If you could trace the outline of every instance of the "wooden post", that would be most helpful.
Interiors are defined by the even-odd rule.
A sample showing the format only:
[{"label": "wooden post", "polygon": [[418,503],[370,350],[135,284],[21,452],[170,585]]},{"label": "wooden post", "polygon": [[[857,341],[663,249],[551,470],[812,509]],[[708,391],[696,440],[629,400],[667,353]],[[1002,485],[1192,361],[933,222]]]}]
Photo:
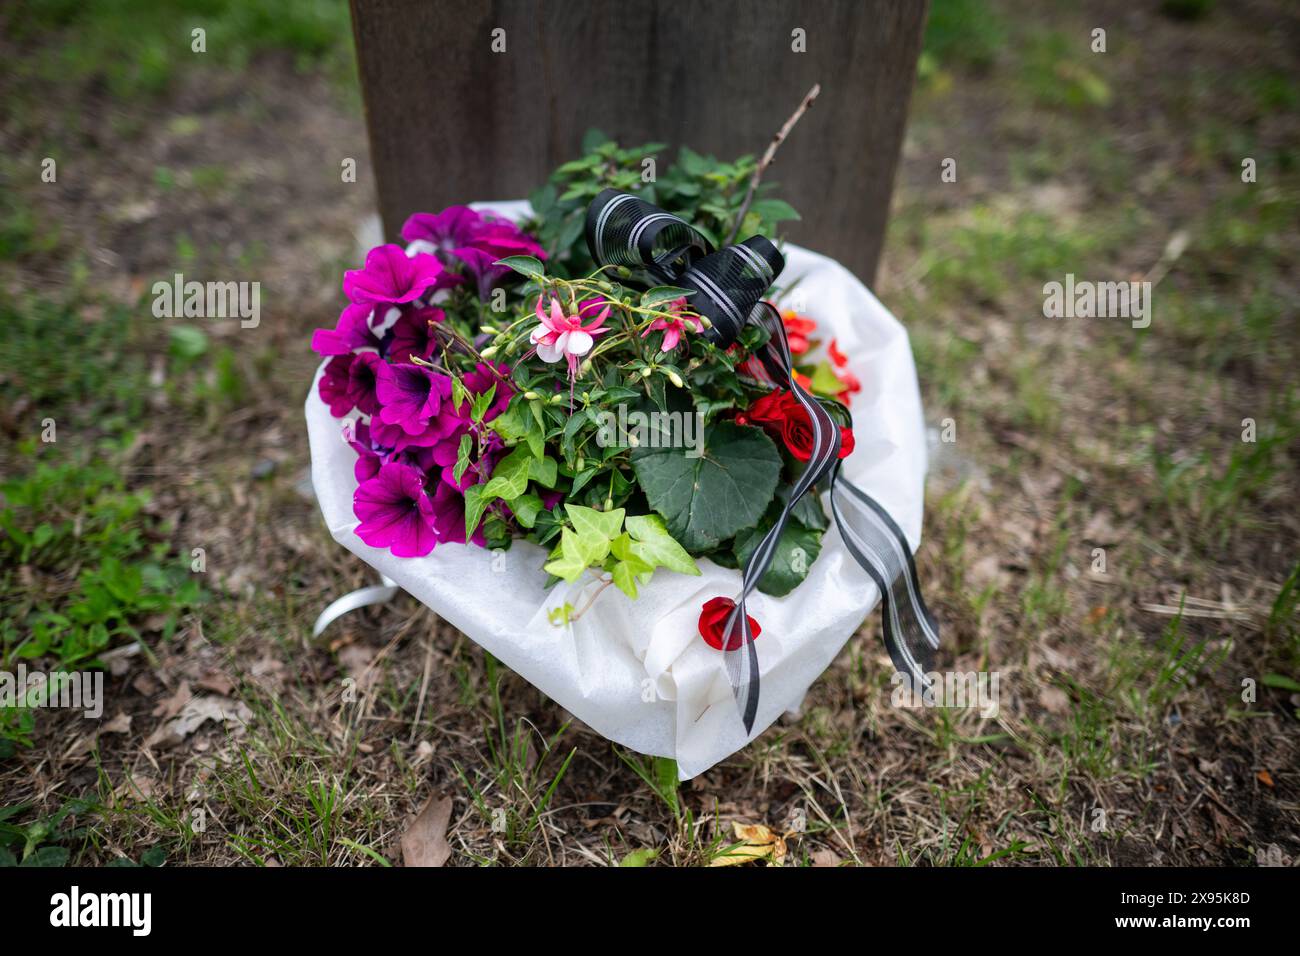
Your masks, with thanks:
[{"label": "wooden post", "polygon": [[578,155],[583,132],[595,126],[627,146],[657,140],[671,145],[660,161],[667,161],[681,144],[728,160],[744,153],[759,154],[809,87],[820,81],[823,93],[780,151],[767,177],[804,217],[783,227],[791,240],[835,257],[870,283],[878,261],[925,17],[926,0],[563,0],[350,0],[379,200],[386,233],[393,238],[408,214],[477,199],[520,199],[541,183],[555,166]]}]

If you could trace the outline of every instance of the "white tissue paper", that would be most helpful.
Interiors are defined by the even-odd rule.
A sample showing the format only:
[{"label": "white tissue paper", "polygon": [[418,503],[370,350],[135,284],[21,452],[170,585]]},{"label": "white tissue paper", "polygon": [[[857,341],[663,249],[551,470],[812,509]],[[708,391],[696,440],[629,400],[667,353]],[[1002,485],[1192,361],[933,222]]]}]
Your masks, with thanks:
[{"label": "white tissue paper", "polygon": [[[634,602],[616,588],[606,588],[578,620],[566,626],[552,626],[547,613],[568,603],[581,609],[599,584],[591,578],[544,588],[546,549],[520,539],[499,554],[471,545],[445,544],[424,558],[401,558],[361,542],[352,508],[355,453],[342,436],[343,419],[335,419],[317,393],[323,362],[306,400],[313,484],[325,521],[335,539],[605,737],[640,753],[674,758],[683,781],[703,772],[749,743],[727,676],[724,654],[705,643],[696,630],[702,604],[714,596],[738,597],[742,574],[701,558],[699,578],[659,569]],[[843,463],[842,473],[889,510],[915,551],[920,539],[926,454],[922,409],[908,337],[902,325],[847,269],[823,255],[786,244],[786,264],[772,295],[797,283],[803,312],[818,321],[817,336],[826,344],[833,336],[863,387],[851,400],[856,449]],[[761,696],[753,733],[755,738],[786,710],[797,708],[811,683],[820,675],[880,600],[878,588],[850,557],[833,522],[805,581],[780,599],[755,591],[747,606],[763,629],[755,644],[761,675]],[[528,214],[526,202],[474,204],[515,220]]]}]

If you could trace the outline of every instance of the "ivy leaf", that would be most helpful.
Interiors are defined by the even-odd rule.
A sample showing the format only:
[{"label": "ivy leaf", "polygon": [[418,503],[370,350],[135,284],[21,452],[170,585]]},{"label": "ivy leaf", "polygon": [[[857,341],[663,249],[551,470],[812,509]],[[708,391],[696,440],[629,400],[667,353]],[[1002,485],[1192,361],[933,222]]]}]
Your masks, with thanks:
[{"label": "ivy leaf", "polygon": [[510,256],[496,261],[496,265],[506,266],[514,271],[531,279],[541,279],[545,277],[544,265],[537,259],[531,256]]},{"label": "ivy leaf", "polygon": [[548,488],[554,488],[558,478],[558,464],[552,457],[543,455],[539,457],[533,457],[529,463],[528,470],[529,477]]},{"label": "ivy leaf", "polygon": [[[664,518],[668,533],[689,552],[703,552],[757,524],[774,496],[782,462],[774,444],[760,429],[721,421],[705,428],[703,453],[698,457],[686,457],[687,449],[668,447],[643,447],[632,450],[631,460],[638,481],[652,509]],[[657,444],[672,445],[669,440]]]},{"label": "ivy leaf", "polygon": [[605,543],[605,551],[599,556],[603,559],[608,550],[609,542],[618,536],[625,516],[625,510],[621,508],[605,512],[582,506],[570,504],[566,508],[569,520],[580,537],[592,539],[599,538]]},{"label": "ivy leaf", "polygon": [[491,478],[484,487],[483,495],[488,499],[499,497],[508,501],[517,498],[526,491],[532,463],[536,460],[532,458],[530,451],[526,446],[519,446],[494,467]]},{"label": "ivy leaf", "polygon": [[671,536],[662,518],[657,515],[627,517],[625,523],[627,532],[634,541],[630,549],[632,555],[654,567],[665,567],[670,570],[689,575],[701,575],[700,571],[691,555]]},{"label": "ivy leaf", "polygon": [[598,565],[603,561],[609,550],[609,540],[592,537],[583,537],[570,528],[564,527],[561,532],[561,540],[560,557],[550,561],[544,565],[544,570],[567,581],[575,581],[589,566]]},{"label": "ivy leaf", "polygon": [[542,502],[538,494],[528,493],[508,502],[510,508],[516,519],[525,528],[532,529],[542,508]]}]

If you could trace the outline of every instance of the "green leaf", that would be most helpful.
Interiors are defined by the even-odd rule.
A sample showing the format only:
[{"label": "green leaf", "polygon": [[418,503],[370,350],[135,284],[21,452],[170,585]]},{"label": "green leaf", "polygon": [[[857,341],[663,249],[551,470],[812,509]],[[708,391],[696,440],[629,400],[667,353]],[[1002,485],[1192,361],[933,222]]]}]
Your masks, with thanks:
[{"label": "green leaf", "polygon": [[619,863],[619,868],[640,868],[645,867],[653,860],[657,859],[660,851],[656,848],[641,848],[628,853]]},{"label": "green leaf", "polygon": [[756,214],[763,220],[771,223],[784,220],[800,220],[801,216],[790,204],[780,199],[764,198],[753,202],[749,211]]},{"label": "green leaf", "polygon": [[566,527],[561,530],[561,556],[544,565],[544,570],[568,581],[574,581],[589,567],[600,564],[609,552],[609,540],[592,536],[584,537],[570,528]]},{"label": "green leaf", "polygon": [[1284,675],[1273,673],[1265,674],[1261,679],[1261,683],[1269,687],[1296,692],[1300,692],[1300,683]]},{"label": "green leaf", "polygon": [[659,515],[629,516],[625,521],[627,532],[636,541],[631,549],[632,554],[654,567],[664,567],[677,572],[690,575],[701,575],[700,571],[692,557],[668,531],[663,519]]},{"label": "green leaf", "polygon": [[[803,527],[792,521],[787,523],[777,543],[771,564],[758,582],[758,589],[764,593],[779,597],[788,594],[804,580],[820,552],[822,540],[822,532]],[[768,521],[736,537],[735,552],[739,566],[744,567],[775,521]]]},{"label": "green leaf", "polygon": [[490,479],[484,487],[483,495],[487,499],[498,497],[508,500],[516,499],[526,491],[531,465],[535,460],[526,446],[519,446],[496,465]]},{"label": "green leaf", "polygon": [[205,354],[208,349],[208,336],[200,329],[193,326],[175,326],[170,331],[170,350],[173,356],[186,360],[193,360]]},{"label": "green leaf", "polygon": [[542,511],[542,502],[539,496],[532,493],[528,493],[508,502],[515,517],[523,527],[530,529],[534,527],[537,516]]},{"label": "green leaf", "polygon": [[652,308],[677,299],[687,297],[693,294],[693,290],[670,286],[657,286],[646,291],[641,297],[640,306],[644,308]]},{"label": "green leaf", "polygon": [[541,279],[545,277],[545,270],[543,264],[537,259],[531,256],[510,256],[497,260],[495,264],[505,266],[520,274],[532,279]]},{"label": "green leaf", "polygon": [[625,515],[625,510],[621,508],[604,512],[578,505],[571,504],[566,507],[569,520],[580,537],[593,539],[598,538],[604,541],[608,552],[608,543],[619,534]]},{"label": "green leaf", "polygon": [[466,539],[469,540],[473,535],[491,499],[485,492],[487,485],[471,485],[465,490]]},{"label": "green leaf", "polygon": [[[760,429],[721,421],[705,428],[703,455],[687,458],[688,449],[668,447],[643,447],[632,450],[631,460],[638,481],[651,507],[664,518],[668,533],[690,552],[704,552],[758,523],[775,493],[782,462],[774,444]],[[671,444],[667,436],[660,444]]]},{"label": "green leaf", "polygon": [[533,457],[529,464],[528,474],[531,478],[547,488],[554,488],[558,478],[558,463],[549,456]]},{"label": "green leaf", "polygon": [[473,444],[473,438],[467,433],[462,435],[458,450],[458,457],[453,471],[453,475],[457,482],[460,482],[470,462],[470,455]]},{"label": "green leaf", "polygon": [[618,562],[611,571],[613,581],[618,588],[634,601],[637,597],[636,571],[634,566],[626,562]]}]

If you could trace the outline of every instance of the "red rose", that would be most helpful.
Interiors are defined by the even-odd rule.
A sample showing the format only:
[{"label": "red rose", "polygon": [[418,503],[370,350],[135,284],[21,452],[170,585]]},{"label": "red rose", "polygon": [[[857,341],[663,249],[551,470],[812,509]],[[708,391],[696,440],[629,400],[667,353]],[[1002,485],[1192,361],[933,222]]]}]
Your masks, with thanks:
[{"label": "red rose", "polygon": [[796,459],[807,462],[811,459],[814,446],[814,435],[810,415],[796,400],[794,408],[786,407],[787,415],[781,425],[781,436],[787,448]]},{"label": "red rose", "polygon": [[755,401],[745,414],[749,422],[760,425],[774,424],[779,426],[786,416],[783,399],[786,393],[778,391],[773,391],[765,394]]},{"label": "red rose", "polygon": [[810,318],[791,311],[782,313],[782,319],[786,330],[789,347],[792,354],[797,355],[807,352],[810,346],[809,336],[816,330],[816,321]]},{"label": "red rose", "polygon": [[838,457],[841,459],[845,458],[854,451],[855,443],[855,439],[851,428],[841,426],[841,447]]},{"label": "red rose", "polygon": [[[723,650],[723,634],[732,611],[736,606],[735,600],[720,596],[709,600],[703,605],[698,625],[700,634],[709,645],[718,650]],[[730,650],[739,649],[743,643],[743,630],[738,619],[725,649]],[[752,637],[756,639],[761,634],[761,628],[758,623],[752,616],[746,615]]]}]

